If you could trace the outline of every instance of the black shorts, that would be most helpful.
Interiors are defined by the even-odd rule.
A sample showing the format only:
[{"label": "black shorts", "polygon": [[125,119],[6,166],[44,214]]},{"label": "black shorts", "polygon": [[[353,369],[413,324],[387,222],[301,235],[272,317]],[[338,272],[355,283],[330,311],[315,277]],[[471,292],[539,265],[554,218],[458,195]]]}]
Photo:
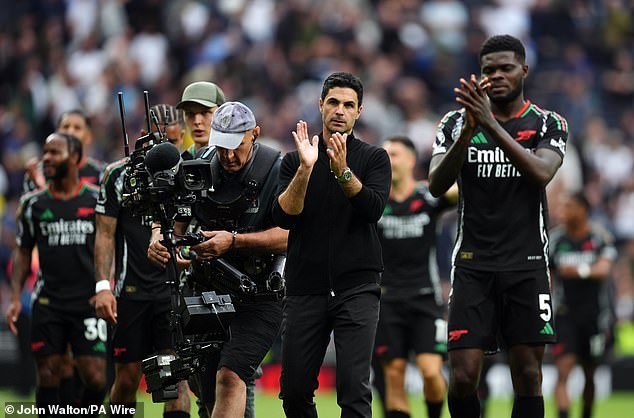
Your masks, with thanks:
[{"label": "black shorts", "polygon": [[107,336],[107,325],[105,321],[97,317],[93,307],[89,306],[75,310],[66,310],[43,305],[36,301],[33,306],[31,324],[31,346],[33,355],[44,357],[56,354],[64,354],[69,343],[74,356],[82,356],[87,355],[105,357]]},{"label": "black shorts", "polygon": [[598,321],[599,313],[588,313],[574,312],[576,313],[556,314],[558,341],[552,348],[552,353],[555,358],[565,354],[575,354],[581,362],[588,363],[588,362],[595,363],[601,360],[605,352],[607,336],[606,333],[600,330]]},{"label": "black shorts", "polygon": [[383,361],[398,358],[408,358],[410,352],[416,354],[429,353],[445,355],[447,347],[447,327],[440,308],[437,304],[433,295],[414,295],[416,296],[399,299],[391,299],[383,298],[380,302],[380,310],[375,347],[375,356]]},{"label": "black shorts", "polygon": [[282,318],[282,301],[267,301],[254,303],[235,303],[236,314],[230,323],[231,339],[225,343],[220,352],[211,353],[203,370],[190,381],[192,385],[198,386],[199,398],[206,403],[214,402],[216,376],[216,371],[222,367],[226,367],[234,372],[246,383],[254,380],[254,376],[260,364],[270,349],[279,332]]},{"label": "black shorts", "polygon": [[119,298],[117,302],[117,323],[114,327],[112,341],[114,362],[119,363],[138,362],[157,352],[163,351],[172,348],[172,334],[169,323],[169,316],[171,309],[171,303],[169,298],[164,298],[157,300],[142,301]]},{"label": "black shorts", "polygon": [[556,342],[549,278],[547,269],[507,272],[487,272],[455,267],[452,273],[452,286],[449,298],[448,350],[459,348],[481,348],[486,352],[496,352],[499,347],[509,347],[520,344],[544,344]]}]

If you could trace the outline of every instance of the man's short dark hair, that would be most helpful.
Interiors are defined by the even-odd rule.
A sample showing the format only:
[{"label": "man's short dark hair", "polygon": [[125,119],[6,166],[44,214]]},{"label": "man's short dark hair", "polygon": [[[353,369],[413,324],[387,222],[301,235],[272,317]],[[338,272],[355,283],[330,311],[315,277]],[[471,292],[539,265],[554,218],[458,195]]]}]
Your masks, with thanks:
[{"label": "man's short dark hair", "polygon": [[396,136],[389,137],[384,141],[387,142],[399,143],[401,144],[411,151],[416,157],[418,155],[415,145],[412,140],[408,137],[403,135],[398,135]]},{"label": "man's short dark hair", "polygon": [[89,117],[85,112],[80,109],[73,109],[65,111],[59,116],[59,117],[57,121],[56,127],[59,128],[64,118],[68,115],[72,115],[72,114],[80,116],[85,122],[87,127],[91,129],[91,121]]},{"label": "man's short dark hair", "polygon": [[510,51],[514,53],[516,57],[520,62],[524,63],[526,56],[525,48],[520,40],[510,35],[496,35],[487,39],[482,46],[479,55],[480,62],[482,58],[485,55],[496,52]]},{"label": "man's short dark hair", "polygon": [[586,211],[586,212],[590,212],[591,208],[591,205],[586,195],[582,192],[575,192],[570,195],[570,198],[574,201],[581,205]]},{"label": "man's short dark hair", "polygon": [[359,106],[361,106],[363,98],[363,86],[361,80],[353,74],[346,72],[335,72],[328,76],[324,81],[321,95],[321,99],[324,100],[331,89],[336,87],[351,88],[356,92]]},{"label": "man's short dark hair", "polygon": [[83,147],[82,143],[78,138],[71,134],[55,132],[54,135],[62,138],[66,141],[68,148],[69,155],[75,153],[78,155],[77,163],[81,162],[83,155]]}]

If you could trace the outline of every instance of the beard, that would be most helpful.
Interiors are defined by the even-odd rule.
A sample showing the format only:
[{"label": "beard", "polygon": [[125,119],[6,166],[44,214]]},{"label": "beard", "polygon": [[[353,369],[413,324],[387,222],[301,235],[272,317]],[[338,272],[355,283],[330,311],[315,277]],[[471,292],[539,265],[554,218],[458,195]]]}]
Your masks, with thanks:
[{"label": "beard", "polygon": [[53,174],[49,175],[45,175],[46,180],[58,180],[62,179],[67,176],[69,167],[68,162],[69,161],[64,161],[55,167]]},{"label": "beard", "polygon": [[513,101],[518,98],[521,94],[523,90],[524,84],[522,80],[517,88],[511,91],[507,94],[502,96],[493,96],[489,95],[490,100],[495,103],[501,105],[507,104]]}]

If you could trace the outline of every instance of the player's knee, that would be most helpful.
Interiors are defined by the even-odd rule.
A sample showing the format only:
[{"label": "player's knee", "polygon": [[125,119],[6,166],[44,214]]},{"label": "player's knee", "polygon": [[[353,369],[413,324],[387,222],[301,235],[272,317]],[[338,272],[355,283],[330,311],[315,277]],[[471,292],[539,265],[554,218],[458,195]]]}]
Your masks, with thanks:
[{"label": "player's knee", "polygon": [[430,362],[423,364],[419,365],[419,369],[424,380],[432,380],[432,381],[437,379],[442,378],[442,362]]},{"label": "player's knee", "polygon": [[512,369],[513,379],[519,391],[524,392],[519,394],[529,396],[535,396],[539,394],[541,389],[542,375],[540,366],[532,364],[526,364],[522,365],[517,365]]},{"label": "player's knee", "polygon": [[451,386],[451,392],[458,397],[464,397],[476,392],[478,384],[478,377],[476,373],[471,373],[468,369],[456,367],[452,369],[450,384]]},{"label": "player's knee", "polygon": [[392,366],[384,368],[384,374],[386,381],[388,381],[392,383],[396,383],[400,382],[404,380],[405,370],[402,369],[398,367],[390,367]]},{"label": "player's knee", "polygon": [[42,386],[58,386],[61,379],[61,375],[62,369],[61,364],[61,360],[55,356],[39,359],[37,361],[37,370],[39,385]]},{"label": "player's knee", "polygon": [[442,374],[441,370],[437,368],[429,368],[422,371],[422,375],[425,385],[432,384],[439,381],[440,379],[444,380],[444,376]]},{"label": "player's knee", "polygon": [[106,379],[105,370],[93,369],[84,376],[85,385],[89,388],[93,390],[103,390],[106,385]]},{"label": "player's knee", "polygon": [[61,368],[61,374],[62,378],[72,378],[74,374],[75,370],[74,369],[74,365],[72,361],[67,361],[65,360],[62,365]]},{"label": "player's knee", "polygon": [[119,392],[126,394],[133,394],[137,391],[140,381],[140,375],[136,373],[136,369],[123,367],[117,370],[117,372],[114,384]]},{"label": "player's knee", "polygon": [[237,373],[223,366],[218,372],[216,380],[217,383],[217,387],[224,391],[246,390],[246,385],[243,380],[239,377]]}]

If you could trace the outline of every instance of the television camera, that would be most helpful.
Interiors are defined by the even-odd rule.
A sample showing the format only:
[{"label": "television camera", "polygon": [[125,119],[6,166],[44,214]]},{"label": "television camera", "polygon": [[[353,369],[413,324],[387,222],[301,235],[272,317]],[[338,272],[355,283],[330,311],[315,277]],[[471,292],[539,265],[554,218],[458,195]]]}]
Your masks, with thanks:
[{"label": "television camera", "polygon": [[[196,233],[178,235],[174,233],[174,225],[177,220],[191,218],[191,206],[201,191],[211,187],[212,181],[208,163],[204,161],[183,161],[177,148],[165,139],[166,123],[161,131],[157,116],[149,110],[148,91],[144,91],[147,133],[136,140],[134,149],[130,154],[126,127],[122,92],[118,93],[119,105],[124,141],[125,167],[122,204],[131,210],[134,215],[147,217],[160,225],[163,236],[162,244],[168,248],[172,257],[167,269],[171,298],[170,324],[173,334],[174,354],[159,354],[143,360],[142,368],[147,384],[147,390],[152,396],[154,403],[177,398],[177,383],[198,371],[205,354],[213,350],[219,350],[230,337],[230,323],[235,313],[230,295],[219,295],[212,291],[184,296],[180,286],[176,264],[176,247],[190,246],[204,241],[204,236]],[[154,122],[158,132],[152,133],[150,120]]]}]

